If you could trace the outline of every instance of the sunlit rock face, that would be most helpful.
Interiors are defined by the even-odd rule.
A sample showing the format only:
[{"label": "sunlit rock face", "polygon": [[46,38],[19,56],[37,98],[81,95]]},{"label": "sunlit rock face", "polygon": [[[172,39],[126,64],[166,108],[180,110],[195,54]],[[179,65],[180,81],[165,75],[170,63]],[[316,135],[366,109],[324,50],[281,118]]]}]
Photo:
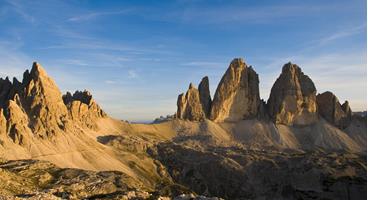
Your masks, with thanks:
[{"label": "sunlit rock face", "polygon": [[318,94],[317,97],[318,111],[321,116],[329,122],[334,125],[342,129],[346,128],[350,123],[351,122],[352,112],[348,101],[346,101],[342,106],[340,103],[337,97],[331,92],[328,91],[321,94]]},{"label": "sunlit rock face", "polygon": [[259,88],[259,80],[258,75],[251,66],[247,66],[243,59],[239,58],[235,58],[231,63],[221,80],[217,88],[212,104],[210,119],[216,122],[231,121],[237,121],[245,119],[253,118],[257,116],[260,103]]},{"label": "sunlit rock face", "polygon": [[23,79],[20,83],[15,77],[11,84],[8,78],[0,80],[0,86],[1,90],[0,99],[1,106],[4,110],[4,114],[7,121],[6,127],[7,133],[14,142],[21,144],[26,143],[27,138],[30,138],[31,133],[36,136],[43,138],[55,135],[60,132],[65,130],[65,125],[69,119],[68,118],[68,111],[62,100],[60,91],[55,83],[48,75],[39,63],[34,62],[31,71],[25,71],[23,75]]},{"label": "sunlit rock face", "polygon": [[278,124],[293,125],[306,125],[314,123],[318,118],[317,112],[316,97],[316,89],[312,80],[308,76],[303,73],[297,64],[288,63],[283,66],[282,72],[272,87],[269,99],[267,103],[268,112],[271,118],[274,122]]},{"label": "sunlit rock face", "polygon": [[0,79],[0,133],[5,132],[9,138],[15,143],[24,145],[34,137],[41,138],[49,138],[67,132],[73,132],[77,130],[76,126],[88,127],[91,128],[96,127],[95,122],[98,118],[107,116],[94,101],[91,94],[87,92],[77,92],[72,96],[66,95],[64,99],[54,80],[50,77],[39,63],[34,62],[30,71],[26,70],[23,75],[23,79],[21,83],[15,77],[11,83],[8,78]]},{"label": "sunlit rock face", "polygon": [[192,85],[194,84],[190,84],[188,91],[184,94],[180,94],[178,97],[177,104],[177,110],[176,117],[180,119],[184,119],[194,121],[201,121],[205,119],[206,117],[205,113],[202,107],[199,91]]},{"label": "sunlit rock face", "polygon": [[94,122],[96,122],[98,118],[106,117],[107,115],[105,113],[99,106],[92,97],[92,94],[86,90],[82,91],[76,91],[72,96],[71,93],[67,92],[63,97],[64,102],[67,107],[71,117],[74,121],[79,121],[83,125],[87,126],[89,128],[93,129],[97,129],[97,124]]}]

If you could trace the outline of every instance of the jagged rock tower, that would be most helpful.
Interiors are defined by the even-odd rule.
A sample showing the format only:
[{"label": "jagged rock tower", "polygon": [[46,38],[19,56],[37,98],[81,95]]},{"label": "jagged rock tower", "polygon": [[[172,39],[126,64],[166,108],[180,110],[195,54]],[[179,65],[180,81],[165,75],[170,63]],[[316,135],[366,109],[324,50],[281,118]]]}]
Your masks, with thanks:
[{"label": "jagged rock tower", "polygon": [[274,122],[278,124],[293,125],[306,125],[314,123],[318,118],[316,100],[316,89],[313,82],[308,76],[304,74],[298,66],[289,62],[282,67],[282,72],[274,84],[271,90],[270,96],[267,103],[268,112],[271,118]]},{"label": "jagged rock tower", "polygon": [[184,95],[183,93],[178,96],[177,105],[178,109],[177,110],[176,117],[180,119],[185,119],[193,121],[201,121],[205,119],[206,117],[205,112],[202,106],[198,89],[195,88],[192,83],[191,83],[187,92]]},{"label": "jagged rock tower", "polygon": [[340,103],[337,97],[331,92],[328,91],[321,94],[318,94],[317,97],[318,111],[321,116],[329,122],[334,125],[342,129],[346,128],[350,123],[351,122],[352,112],[348,101],[346,101],[342,106]]},{"label": "jagged rock tower", "polygon": [[259,85],[259,80],[258,75],[251,66],[247,66],[243,59],[239,58],[235,58],[231,63],[221,80],[217,88],[213,101],[211,111],[210,119],[216,122],[229,121],[237,121],[257,117],[259,109],[260,104]]},{"label": "jagged rock tower", "polygon": [[106,115],[94,101],[91,95],[86,91],[82,93],[78,92],[70,98],[67,94],[63,99],[60,90],[52,79],[48,76],[46,72],[39,63],[34,62],[30,73],[28,70],[24,72],[22,82],[19,82],[15,77],[11,83],[8,78],[0,80],[0,134],[5,133],[16,143],[21,144],[26,144],[28,140],[34,137],[45,138],[52,137],[58,134],[62,134],[68,132],[74,132],[77,126],[92,128],[96,128],[96,120],[101,117],[106,117]]}]

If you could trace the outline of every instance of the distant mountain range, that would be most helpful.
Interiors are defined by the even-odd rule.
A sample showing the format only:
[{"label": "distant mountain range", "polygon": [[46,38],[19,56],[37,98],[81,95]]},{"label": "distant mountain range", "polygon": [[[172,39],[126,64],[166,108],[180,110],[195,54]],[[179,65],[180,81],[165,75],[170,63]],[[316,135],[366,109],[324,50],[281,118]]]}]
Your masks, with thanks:
[{"label": "distant mountain range", "polygon": [[[288,63],[283,66],[280,75],[273,85],[268,101],[260,100],[258,75],[253,67],[247,65],[243,59],[237,57],[230,64],[219,84],[213,99],[210,94],[208,77],[203,77],[197,88],[191,83],[187,92],[179,95],[177,102],[177,112],[172,116],[158,118],[153,124],[132,124],[119,120],[113,119],[106,114],[88,91],[78,91],[62,95],[56,84],[39,63],[33,63],[32,69],[24,72],[22,81],[5,79],[0,79],[0,157],[6,160],[0,162],[0,182],[12,176],[10,183],[14,185],[20,184],[18,169],[27,174],[43,174],[36,180],[27,175],[26,191],[13,189],[0,183],[0,194],[5,194],[11,197],[27,193],[31,196],[47,195],[47,197],[80,198],[98,197],[111,199],[128,198],[130,192],[141,195],[143,199],[164,196],[171,197],[191,193],[228,199],[306,199],[310,198],[341,199],[362,199],[366,193],[366,152],[367,138],[366,113],[353,113],[347,100],[342,105],[332,92],[316,93],[316,88],[313,82],[296,64]],[[84,170],[103,171],[119,171],[119,173],[106,173],[106,186],[95,181],[104,181],[104,174],[88,172]],[[40,161],[6,161],[20,159],[44,160]],[[64,167],[83,169],[79,170],[61,171]],[[66,186],[75,182],[75,187]],[[95,185],[91,189],[88,185]]]}]

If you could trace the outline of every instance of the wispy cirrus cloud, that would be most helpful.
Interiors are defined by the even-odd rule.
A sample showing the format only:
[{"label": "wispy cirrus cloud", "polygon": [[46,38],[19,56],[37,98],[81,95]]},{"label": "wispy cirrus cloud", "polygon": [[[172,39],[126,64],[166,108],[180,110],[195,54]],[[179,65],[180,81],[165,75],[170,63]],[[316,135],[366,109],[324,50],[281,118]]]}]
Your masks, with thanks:
[{"label": "wispy cirrus cloud", "polygon": [[262,24],[270,22],[275,22],[275,20],[287,20],[289,21],[301,16],[312,16],[325,11],[338,10],[339,5],[315,5],[304,3],[303,5],[299,4],[280,4],[258,6],[254,6],[246,2],[242,2],[237,4],[230,4],[218,6],[206,6],[206,9],[195,4],[192,6],[186,6],[185,8],[172,11],[159,16],[152,16],[148,14],[151,18],[161,19],[167,21],[178,21],[188,23],[211,24],[219,24],[236,22],[241,23]]},{"label": "wispy cirrus cloud", "polygon": [[17,13],[20,17],[26,21],[31,23],[35,23],[36,19],[35,17],[27,12],[27,10],[21,2],[17,0],[6,0],[6,1],[11,7],[15,13]]},{"label": "wispy cirrus cloud", "polygon": [[181,64],[182,66],[186,66],[203,67],[222,67],[228,64],[221,62],[202,61],[193,61],[191,62],[186,62]]},{"label": "wispy cirrus cloud", "polygon": [[319,45],[323,45],[330,42],[347,37],[353,36],[358,34],[361,33],[366,30],[366,25],[364,24],[362,25],[361,25],[353,27],[345,27],[345,29],[338,31],[332,34],[322,38],[319,41]]},{"label": "wispy cirrus cloud", "polygon": [[105,16],[116,15],[127,14],[131,12],[133,10],[131,9],[126,9],[124,10],[111,11],[97,12],[91,12],[86,14],[75,16],[68,18],[68,21],[75,22],[87,21],[90,20],[95,19],[99,17]]}]

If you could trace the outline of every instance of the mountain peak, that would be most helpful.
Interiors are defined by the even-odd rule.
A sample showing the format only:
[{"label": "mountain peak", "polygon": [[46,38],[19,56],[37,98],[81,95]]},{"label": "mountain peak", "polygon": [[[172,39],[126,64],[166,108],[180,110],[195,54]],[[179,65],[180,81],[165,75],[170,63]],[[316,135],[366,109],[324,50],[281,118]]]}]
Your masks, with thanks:
[{"label": "mountain peak", "polygon": [[189,85],[189,89],[195,88],[193,84],[194,83],[190,83]]},{"label": "mountain peak", "polygon": [[200,97],[200,101],[202,105],[203,110],[207,118],[211,117],[210,116],[211,106],[212,102],[210,94],[209,85],[209,80],[207,76],[206,76],[204,77],[203,77],[198,87],[198,89]]},{"label": "mountain peak", "polygon": [[40,76],[47,76],[47,74],[43,67],[42,67],[40,63],[36,62],[33,62],[32,68],[30,74],[33,76],[39,77]]},{"label": "mountain peak", "polygon": [[222,78],[216,90],[214,98],[212,102],[211,112],[210,117],[213,121],[219,122],[226,121],[237,121],[250,118],[255,118],[258,114],[258,107],[260,103],[259,90],[259,81],[258,74],[252,69],[248,68],[243,58],[236,58],[231,61],[230,65],[225,73]]},{"label": "mountain peak", "polygon": [[293,63],[289,61],[289,62],[284,65],[282,69],[282,73],[286,73],[288,72],[295,73],[297,70],[297,72],[301,72],[301,68],[296,64],[293,64]]},{"label": "mountain peak", "polygon": [[312,80],[308,76],[303,73],[298,65],[289,62],[283,66],[282,71],[280,75],[275,82],[271,89],[270,97],[268,100],[268,108],[269,114],[275,123],[290,125],[296,124],[297,125],[305,125],[313,123],[317,120],[316,97],[316,89]]},{"label": "mountain peak", "polygon": [[231,62],[230,66],[228,67],[239,68],[243,68],[247,66],[247,65],[244,60],[243,58],[234,58]]}]

